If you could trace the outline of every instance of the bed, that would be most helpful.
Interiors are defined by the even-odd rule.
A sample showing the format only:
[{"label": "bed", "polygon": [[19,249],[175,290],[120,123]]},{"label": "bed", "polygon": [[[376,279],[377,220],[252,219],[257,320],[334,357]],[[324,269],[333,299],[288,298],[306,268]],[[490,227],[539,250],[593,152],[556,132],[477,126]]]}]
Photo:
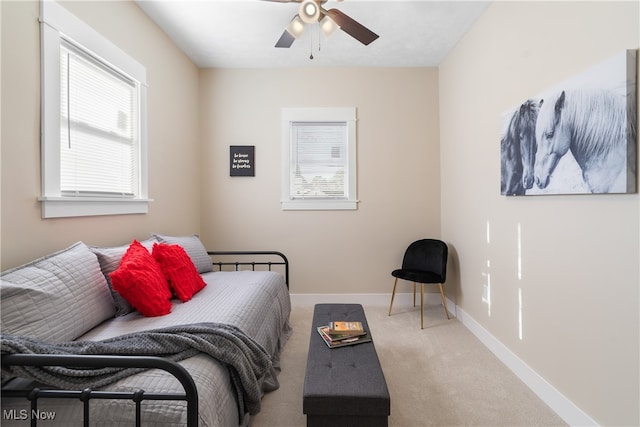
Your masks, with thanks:
[{"label": "bed", "polygon": [[[111,356],[105,359],[101,354],[73,355],[64,364],[78,370],[94,370],[101,366],[140,367],[144,370],[99,387],[83,387],[67,392],[64,399],[45,390],[53,387],[37,387],[42,377],[34,375],[27,379],[21,378],[28,369],[46,370],[51,368],[20,366],[33,362],[21,359],[21,354],[3,354],[2,425],[25,425],[28,419],[34,426],[39,420],[45,425],[78,426],[82,425],[101,426],[140,425],[175,426],[193,425],[208,426],[248,426],[252,414],[259,411],[261,394],[278,389],[279,358],[285,344],[292,331],[289,323],[290,303],[288,288],[288,260],[280,252],[208,252],[210,266],[217,266],[216,271],[199,272],[206,285],[187,302],[173,301],[171,313],[165,316],[147,317],[134,310],[124,315],[108,317],[72,340],[54,340],[46,345],[78,347],[78,343],[107,343],[126,337],[136,338],[151,331],[172,332],[181,328],[180,334],[191,333],[194,325],[228,327],[249,343],[263,350],[269,359],[256,383],[258,397],[244,396],[236,380],[236,371],[229,361],[221,361],[228,352],[217,345],[211,345],[213,353],[198,351],[193,355],[177,362],[147,354],[139,356]],[[24,305],[30,299],[22,276],[33,279],[33,273],[24,275],[24,267],[48,268],[52,265],[60,265],[61,258],[55,254],[2,274],[2,333],[13,332],[6,339],[7,347],[14,339],[23,340],[22,329],[14,326],[16,298]],[[72,249],[84,258],[83,264],[104,269],[97,258],[94,263],[87,251],[95,255],[95,248],[78,245]],[[55,328],[56,316],[39,317],[39,322],[50,322],[46,327]],[[56,360],[36,361],[35,365],[62,364],[56,357],[46,355]],[[39,389],[35,408],[29,398],[35,387]],[[229,256],[242,256],[242,261],[229,260]],[[247,260],[247,255],[267,260]],[[217,256],[225,257],[225,261],[211,260]],[[17,287],[24,295],[15,297]],[[48,341],[38,337],[37,344]],[[274,253],[279,260],[272,261]],[[280,272],[273,266],[281,266]],[[52,310],[40,310],[48,314]]]}]

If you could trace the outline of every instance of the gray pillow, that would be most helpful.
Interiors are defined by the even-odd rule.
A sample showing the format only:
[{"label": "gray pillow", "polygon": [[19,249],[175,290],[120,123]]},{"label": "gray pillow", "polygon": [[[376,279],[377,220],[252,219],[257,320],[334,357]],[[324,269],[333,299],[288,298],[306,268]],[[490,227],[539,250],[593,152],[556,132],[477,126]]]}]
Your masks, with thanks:
[{"label": "gray pillow", "polygon": [[204,273],[213,271],[213,267],[211,258],[208,254],[198,235],[186,236],[170,236],[155,234],[152,235],[157,238],[159,242],[169,244],[176,244],[183,247],[196,267],[198,273]]},{"label": "gray pillow", "polygon": [[[124,297],[121,296],[112,286],[109,274],[114,271],[119,267],[121,260],[130,245],[130,244],[114,247],[89,247],[97,256],[103,274],[106,280],[116,307],[116,316],[123,316],[135,310]],[[159,242],[154,238],[139,242],[151,252],[154,243]]]},{"label": "gray pillow", "polygon": [[1,321],[0,328],[5,333],[27,336],[48,342],[57,343],[76,339],[115,314],[115,305],[95,254],[81,241],[63,250],[38,259],[19,267],[3,272],[0,276]]}]

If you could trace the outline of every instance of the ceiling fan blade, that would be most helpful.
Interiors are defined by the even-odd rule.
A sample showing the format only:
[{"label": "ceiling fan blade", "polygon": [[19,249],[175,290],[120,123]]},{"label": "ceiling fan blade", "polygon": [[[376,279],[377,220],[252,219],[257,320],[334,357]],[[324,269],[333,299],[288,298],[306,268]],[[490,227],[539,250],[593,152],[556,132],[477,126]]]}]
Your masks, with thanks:
[{"label": "ceiling fan blade", "polygon": [[365,45],[367,45],[376,40],[379,36],[361,24],[342,12],[336,9],[330,9],[325,12],[340,26],[340,28],[351,36]]},{"label": "ceiling fan blade", "polygon": [[292,45],[296,38],[292,35],[286,30],[285,30],[277,42],[275,46],[275,47],[280,48],[288,48]]}]

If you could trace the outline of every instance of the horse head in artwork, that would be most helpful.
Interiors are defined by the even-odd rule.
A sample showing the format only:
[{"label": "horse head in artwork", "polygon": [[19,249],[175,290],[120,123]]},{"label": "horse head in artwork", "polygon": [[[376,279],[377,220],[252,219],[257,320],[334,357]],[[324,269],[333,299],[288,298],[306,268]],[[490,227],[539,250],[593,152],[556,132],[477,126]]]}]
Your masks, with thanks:
[{"label": "horse head in artwork", "polygon": [[593,193],[621,191],[620,181],[627,159],[627,132],[625,98],[604,90],[586,90],[564,91],[552,98],[540,108],[536,128],[536,136],[538,147],[535,163],[535,180],[538,187],[542,189],[546,188],[560,159],[570,150],[582,172],[582,178]]},{"label": "horse head in artwork", "polygon": [[532,188],[534,181],[534,167],[537,148],[536,134],[535,134],[537,118],[541,107],[544,101],[542,99],[538,102],[530,99],[521,105],[519,112],[520,119],[519,130],[519,134],[523,167],[523,184],[525,189]]},{"label": "horse head in artwork", "polygon": [[501,193],[509,195],[523,195],[527,189],[532,188],[534,180],[534,164],[537,147],[535,133],[536,121],[541,102],[530,99],[521,105],[512,115],[506,132],[501,141],[501,165],[502,169],[501,186]]}]

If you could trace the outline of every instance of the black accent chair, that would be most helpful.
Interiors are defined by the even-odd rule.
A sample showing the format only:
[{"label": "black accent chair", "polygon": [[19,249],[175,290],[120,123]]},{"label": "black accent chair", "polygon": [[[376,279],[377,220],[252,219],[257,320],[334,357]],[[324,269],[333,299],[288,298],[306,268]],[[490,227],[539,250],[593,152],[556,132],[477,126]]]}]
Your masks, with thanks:
[{"label": "black accent chair", "polygon": [[448,247],[443,241],[435,239],[421,239],[410,244],[404,255],[401,269],[394,270],[391,274],[395,279],[389,311],[389,317],[391,315],[398,279],[401,279],[413,282],[413,290],[414,306],[415,308],[416,286],[417,282],[421,284],[421,328],[424,329],[424,284],[438,284],[440,293],[447,318],[450,319],[447,308],[445,295],[443,285],[446,280],[446,273],[448,253]]}]

